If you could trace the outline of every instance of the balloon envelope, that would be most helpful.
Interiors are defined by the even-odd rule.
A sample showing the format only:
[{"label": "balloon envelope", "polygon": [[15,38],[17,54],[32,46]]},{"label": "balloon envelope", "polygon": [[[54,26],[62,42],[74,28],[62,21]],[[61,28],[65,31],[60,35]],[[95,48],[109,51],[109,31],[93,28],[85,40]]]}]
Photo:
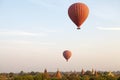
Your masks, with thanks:
[{"label": "balloon envelope", "polygon": [[80,27],[84,21],[85,21],[88,16],[89,12],[89,8],[87,7],[88,6],[83,3],[75,3],[71,5],[68,10],[68,14],[71,20],[75,23],[78,28],[76,29],[80,29]]},{"label": "balloon envelope", "polygon": [[63,53],[63,55],[66,60],[67,62],[68,60],[71,56],[72,55],[71,51],[67,50],[66,49]]}]

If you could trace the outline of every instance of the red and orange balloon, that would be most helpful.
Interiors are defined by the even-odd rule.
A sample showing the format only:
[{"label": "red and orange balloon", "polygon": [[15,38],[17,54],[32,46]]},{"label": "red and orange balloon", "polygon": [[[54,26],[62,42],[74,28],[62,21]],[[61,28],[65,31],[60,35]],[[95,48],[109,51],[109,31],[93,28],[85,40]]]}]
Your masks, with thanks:
[{"label": "red and orange balloon", "polygon": [[88,16],[89,12],[89,8],[87,7],[88,6],[83,3],[75,3],[71,5],[68,10],[68,14],[71,20],[76,24],[78,30],[79,29],[80,29],[81,26]]},{"label": "red and orange balloon", "polygon": [[63,53],[63,55],[67,62],[69,60],[72,54],[71,51],[67,50],[66,49]]}]

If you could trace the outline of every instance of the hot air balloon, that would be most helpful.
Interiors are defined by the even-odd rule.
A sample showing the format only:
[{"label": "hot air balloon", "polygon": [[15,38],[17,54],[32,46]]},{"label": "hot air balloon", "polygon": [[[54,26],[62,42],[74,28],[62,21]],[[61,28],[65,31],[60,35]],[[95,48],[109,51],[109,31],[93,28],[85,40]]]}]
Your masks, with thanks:
[{"label": "hot air balloon", "polygon": [[63,53],[63,55],[66,60],[67,62],[68,60],[71,56],[72,55],[71,51],[67,50],[66,49]]},{"label": "hot air balloon", "polygon": [[68,14],[70,18],[73,22],[74,23],[76,24],[78,30],[79,29],[80,29],[81,26],[88,16],[89,12],[89,8],[87,7],[88,6],[83,3],[81,3],[77,2],[79,3],[75,3],[70,6],[68,10]]}]

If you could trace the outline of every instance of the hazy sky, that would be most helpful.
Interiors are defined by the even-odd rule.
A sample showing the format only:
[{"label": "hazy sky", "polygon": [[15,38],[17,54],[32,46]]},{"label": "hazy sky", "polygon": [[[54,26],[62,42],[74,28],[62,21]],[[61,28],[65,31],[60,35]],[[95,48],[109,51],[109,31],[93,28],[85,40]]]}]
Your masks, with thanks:
[{"label": "hazy sky", "polygon": [[[83,67],[86,70],[90,70],[93,68],[97,70],[104,70],[111,71],[116,70],[114,71],[120,70],[120,0],[0,0],[0,72],[20,72],[21,70],[29,72],[32,71],[43,71],[46,67],[48,71],[56,71],[58,67],[60,71],[72,71],[76,70],[80,72]],[[84,3],[88,6],[90,11],[89,15],[87,19],[81,27],[81,31],[76,29],[76,25],[72,22],[68,16],[68,7],[72,4],[79,1]],[[69,61],[70,62],[66,62],[62,54],[64,50],[69,50],[72,52],[72,56]]]}]

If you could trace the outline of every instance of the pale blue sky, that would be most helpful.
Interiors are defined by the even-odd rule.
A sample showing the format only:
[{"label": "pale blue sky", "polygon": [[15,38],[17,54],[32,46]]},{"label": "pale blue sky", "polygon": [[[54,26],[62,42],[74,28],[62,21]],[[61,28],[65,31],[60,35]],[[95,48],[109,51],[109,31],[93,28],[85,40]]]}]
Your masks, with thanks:
[{"label": "pale blue sky", "polygon": [[[81,71],[82,68],[86,69],[84,70],[95,68],[93,69],[100,70],[111,70],[111,71],[115,70],[120,70],[120,34],[120,4],[120,0],[95,0],[97,1],[89,0],[62,0],[58,1],[54,0],[0,0],[0,72],[18,72],[22,70],[25,71],[43,71],[45,67],[46,68],[50,71],[56,71],[58,67],[61,71],[69,71],[74,70]],[[88,17],[87,19],[81,27],[81,30],[77,30],[75,24],[69,19],[67,11],[69,6],[75,2],[82,2],[86,4],[89,8],[90,12]],[[69,61],[70,62],[66,62],[62,55],[62,52],[67,49],[72,51],[72,56]]]}]

